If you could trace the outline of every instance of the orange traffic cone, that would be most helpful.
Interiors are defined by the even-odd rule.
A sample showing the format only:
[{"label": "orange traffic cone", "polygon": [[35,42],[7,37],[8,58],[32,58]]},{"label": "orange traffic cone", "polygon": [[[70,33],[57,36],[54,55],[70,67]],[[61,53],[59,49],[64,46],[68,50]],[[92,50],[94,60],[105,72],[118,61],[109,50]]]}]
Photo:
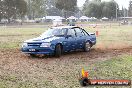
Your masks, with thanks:
[{"label": "orange traffic cone", "polygon": [[99,31],[96,31],[96,35],[98,38],[99,34]]}]

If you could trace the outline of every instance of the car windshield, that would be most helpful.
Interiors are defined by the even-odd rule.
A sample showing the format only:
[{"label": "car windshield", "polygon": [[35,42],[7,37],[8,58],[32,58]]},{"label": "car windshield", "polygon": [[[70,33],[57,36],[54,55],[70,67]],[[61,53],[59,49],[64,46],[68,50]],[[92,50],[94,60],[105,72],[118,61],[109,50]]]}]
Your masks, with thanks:
[{"label": "car windshield", "polygon": [[64,36],[66,33],[66,28],[59,29],[58,27],[58,29],[56,28],[53,29],[52,27],[51,29],[49,29],[41,35],[41,37],[48,36]]}]

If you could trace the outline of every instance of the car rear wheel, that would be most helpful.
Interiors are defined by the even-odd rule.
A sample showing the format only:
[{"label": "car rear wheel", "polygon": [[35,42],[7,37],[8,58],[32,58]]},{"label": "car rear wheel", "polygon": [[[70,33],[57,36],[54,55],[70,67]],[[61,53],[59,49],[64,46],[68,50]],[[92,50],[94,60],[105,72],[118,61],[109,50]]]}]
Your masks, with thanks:
[{"label": "car rear wheel", "polygon": [[60,57],[62,53],[62,49],[60,44],[58,44],[57,46],[56,44],[55,53],[55,57]]},{"label": "car rear wheel", "polygon": [[91,46],[90,42],[86,42],[84,46],[84,50],[85,52],[89,52],[91,48]]}]

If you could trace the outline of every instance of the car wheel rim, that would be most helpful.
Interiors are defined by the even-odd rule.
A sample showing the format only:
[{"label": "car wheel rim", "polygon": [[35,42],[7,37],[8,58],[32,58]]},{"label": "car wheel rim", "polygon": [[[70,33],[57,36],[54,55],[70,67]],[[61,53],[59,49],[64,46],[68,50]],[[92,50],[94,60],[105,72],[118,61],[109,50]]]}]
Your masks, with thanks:
[{"label": "car wheel rim", "polygon": [[89,51],[91,47],[89,42],[87,42],[86,45],[86,51]]}]

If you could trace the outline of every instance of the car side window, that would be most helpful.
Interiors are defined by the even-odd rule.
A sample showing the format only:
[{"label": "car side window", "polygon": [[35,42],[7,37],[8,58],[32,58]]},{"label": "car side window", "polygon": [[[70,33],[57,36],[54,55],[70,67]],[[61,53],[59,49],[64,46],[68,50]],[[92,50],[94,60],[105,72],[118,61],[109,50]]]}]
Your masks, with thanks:
[{"label": "car side window", "polygon": [[87,32],[83,30],[84,35],[87,36],[88,34],[89,33],[85,33]]},{"label": "car side window", "polygon": [[84,36],[85,35],[82,29],[79,28],[75,28],[76,34],[78,36]]},{"label": "car side window", "polygon": [[67,34],[66,33],[66,30],[68,29],[65,28],[61,30],[60,29],[60,34],[63,35]]},{"label": "car side window", "polygon": [[68,29],[67,35],[72,35],[73,37],[77,36],[75,34],[75,30],[73,29]]}]

